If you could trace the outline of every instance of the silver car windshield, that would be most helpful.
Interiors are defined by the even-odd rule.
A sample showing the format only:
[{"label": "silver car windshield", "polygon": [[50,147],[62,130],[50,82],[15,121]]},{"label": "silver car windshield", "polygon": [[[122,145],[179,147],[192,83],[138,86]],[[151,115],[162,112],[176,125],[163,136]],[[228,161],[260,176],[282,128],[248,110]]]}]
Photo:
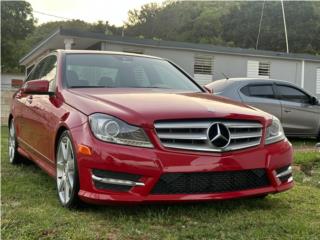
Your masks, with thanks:
[{"label": "silver car windshield", "polygon": [[96,54],[66,54],[66,60],[65,79],[67,87],[72,88],[155,88],[181,90],[189,92],[200,92],[203,91],[183,73],[169,62],[164,60],[145,57],[126,55]]}]

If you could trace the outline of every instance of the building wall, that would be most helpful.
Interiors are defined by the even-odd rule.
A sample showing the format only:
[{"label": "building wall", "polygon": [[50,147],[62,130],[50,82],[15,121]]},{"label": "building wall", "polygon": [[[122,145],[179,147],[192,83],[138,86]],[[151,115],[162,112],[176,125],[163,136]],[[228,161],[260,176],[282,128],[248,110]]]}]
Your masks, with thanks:
[{"label": "building wall", "polygon": [[213,80],[216,80],[221,79],[226,77],[223,74],[230,78],[239,77],[246,77],[247,71],[247,59],[241,56],[231,55],[215,54],[214,73]]},{"label": "building wall", "polygon": [[271,78],[289,81],[290,82],[299,86],[301,86],[301,61],[283,60],[272,59],[271,64]]},{"label": "building wall", "polygon": [[320,94],[316,94],[316,74],[317,68],[320,68],[320,63],[310,62],[305,62],[305,78],[304,89],[318,97],[320,100]]},{"label": "building wall", "polygon": [[2,73],[1,76],[1,91],[7,90],[11,90],[12,89],[12,85],[11,84],[12,79],[19,79],[23,80],[25,76],[23,75],[25,74],[18,74]]},{"label": "building wall", "polygon": [[24,75],[20,74],[1,74],[1,125],[7,125],[7,122],[10,110],[10,106],[13,93],[17,90],[12,85],[12,79],[19,79],[23,80],[24,79]]},{"label": "building wall", "polygon": [[10,112],[10,107],[12,99],[12,95],[14,94],[15,90],[4,90],[6,91],[1,91],[1,125],[7,125],[8,121],[8,117]]}]

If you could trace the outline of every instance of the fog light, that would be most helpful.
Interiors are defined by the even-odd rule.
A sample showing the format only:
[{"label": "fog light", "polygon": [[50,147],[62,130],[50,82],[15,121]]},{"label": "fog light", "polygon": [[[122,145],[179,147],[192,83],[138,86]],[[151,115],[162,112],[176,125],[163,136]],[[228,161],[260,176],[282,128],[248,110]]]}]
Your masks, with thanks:
[{"label": "fog light", "polygon": [[282,183],[286,182],[290,182],[293,181],[292,172],[292,168],[291,166],[287,166],[285,167],[279,168],[276,170],[277,174],[276,176],[277,176]]}]

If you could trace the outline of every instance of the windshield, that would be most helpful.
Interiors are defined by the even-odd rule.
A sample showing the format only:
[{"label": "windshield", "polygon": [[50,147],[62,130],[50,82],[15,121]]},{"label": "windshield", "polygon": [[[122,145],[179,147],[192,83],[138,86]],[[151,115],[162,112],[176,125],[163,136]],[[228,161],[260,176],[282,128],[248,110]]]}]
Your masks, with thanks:
[{"label": "windshield", "polygon": [[163,60],[144,57],[126,55],[94,54],[66,54],[66,65],[65,78],[67,87],[72,88],[128,88],[156,88],[180,90],[184,90],[190,92],[199,92],[202,90],[179,70],[167,61]]}]

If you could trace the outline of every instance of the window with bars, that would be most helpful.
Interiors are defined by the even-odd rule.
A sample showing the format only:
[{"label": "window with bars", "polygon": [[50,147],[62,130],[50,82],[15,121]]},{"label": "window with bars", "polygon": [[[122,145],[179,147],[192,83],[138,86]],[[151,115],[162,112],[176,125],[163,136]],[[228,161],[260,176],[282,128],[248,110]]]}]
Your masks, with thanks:
[{"label": "window with bars", "polygon": [[258,61],[253,61],[249,60],[248,62],[247,69],[247,75],[248,77],[259,78],[269,78],[270,76],[270,62]]},{"label": "window with bars", "polygon": [[194,58],[194,74],[201,74],[208,75],[212,75],[213,71],[213,57],[211,56],[200,55],[196,55]]},{"label": "window with bars", "polygon": [[258,73],[259,76],[265,76],[270,77],[270,63],[268,62],[259,62],[259,66]]}]

